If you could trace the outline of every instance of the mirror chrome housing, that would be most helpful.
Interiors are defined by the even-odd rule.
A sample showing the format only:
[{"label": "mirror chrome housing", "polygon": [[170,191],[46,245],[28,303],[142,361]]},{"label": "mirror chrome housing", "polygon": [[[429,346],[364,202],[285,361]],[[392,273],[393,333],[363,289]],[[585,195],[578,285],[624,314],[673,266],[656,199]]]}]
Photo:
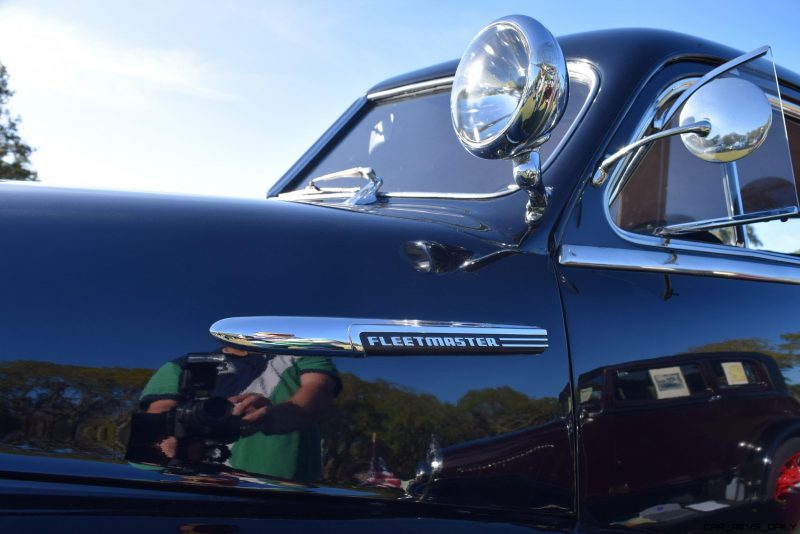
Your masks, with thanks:
[{"label": "mirror chrome housing", "polygon": [[541,169],[537,148],[549,138],[551,132],[562,116],[568,100],[568,72],[561,48],[550,32],[536,20],[526,16],[514,15],[497,20],[480,31],[463,54],[456,72],[451,94],[451,116],[454,129],[462,145],[475,156],[490,159],[513,159],[515,166],[514,176],[516,183],[530,194],[526,220],[530,223],[537,221],[545,211],[548,196],[541,179]]},{"label": "mirror chrome housing", "polygon": [[701,136],[695,133],[686,133],[681,135],[684,146],[695,156],[706,161],[721,163],[728,163],[745,157],[763,144],[772,122],[772,109],[764,92],[751,82],[740,78],[720,78],[712,81],[697,90],[686,102],[679,116],[680,127],[707,120],[711,126],[710,131]]}]

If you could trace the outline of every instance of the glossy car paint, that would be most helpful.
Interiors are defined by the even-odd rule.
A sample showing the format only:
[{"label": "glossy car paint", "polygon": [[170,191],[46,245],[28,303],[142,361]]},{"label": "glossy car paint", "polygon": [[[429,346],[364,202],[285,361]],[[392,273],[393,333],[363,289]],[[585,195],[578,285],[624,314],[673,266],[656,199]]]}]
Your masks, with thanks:
[{"label": "glossy car paint", "polygon": [[[69,465],[74,477],[86,476],[86,460],[120,460],[119,442],[124,443],[124,418],[134,406],[137,392],[112,390],[89,399],[86,388],[69,380],[90,381],[90,375],[112,366],[122,375],[135,369],[154,369],[185,352],[210,350],[219,344],[207,333],[212,323],[224,317],[266,315],[352,316],[536,325],[547,329],[551,347],[542,355],[517,356],[337,358],[338,370],[367,382],[381,380],[431,396],[431,402],[454,403],[470,391],[505,387],[530,397],[556,397],[569,383],[568,360],[559,295],[547,255],[524,254],[474,272],[434,276],[416,271],[402,248],[407,241],[422,239],[446,243],[478,252],[487,250],[487,242],[450,227],[409,219],[276,201],[229,201],[76,191],[11,185],[4,193],[6,215],[13,218],[16,232],[4,234],[4,248],[18,250],[4,267],[14,284],[6,287],[7,301],[17,303],[5,326],[16,334],[3,341],[8,381],[29,371],[48,385],[23,383],[8,389],[8,428],[3,470],[24,474],[27,469],[14,454],[53,455],[84,459]],[[556,414],[560,449],[559,493],[544,493],[519,512],[528,515],[532,507],[556,510],[558,515],[574,515],[574,475],[567,414]],[[436,428],[416,427],[413,419],[401,423],[420,445],[400,458],[412,467],[422,458]],[[325,485],[348,487],[351,497],[394,499],[403,492],[378,492],[335,477]],[[368,453],[343,460],[336,473],[367,468],[370,460]],[[140,480],[151,472],[120,464],[114,480]],[[120,425],[119,435],[109,437],[100,430],[111,420]],[[515,299],[506,298],[508,278],[520,280]],[[78,390],[77,399],[64,407],[64,391]],[[335,407],[331,416],[338,422],[348,415]],[[282,488],[266,483],[264,488],[274,493]],[[337,432],[330,440],[347,440]],[[395,453],[393,469],[401,469]],[[406,467],[403,478],[414,477]]]},{"label": "glossy car paint", "polygon": [[[640,438],[635,430],[593,436],[569,407],[577,405],[572,386],[582,374],[598,368],[687,353],[711,353],[722,343],[755,338],[777,347],[783,334],[800,331],[791,306],[795,286],[716,278],[559,266],[559,246],[569,244],[637,249],[614,232],[604,213],[602,192],[584,185],[602,155],[624,143],[647,105],[669,81],[734,57],[736,52],[699,39],[653,31],[608,31],[560,38],[567,59],[585,60],[599,69],[602,88],[575,135],[544,176],[553,193],[551,206],[533,231],[522,221],[527,195],[521,191],[492,200],[425,200],[423,218],[419,199],[390,199],[359,209],[274,201],[232,200],[50,188],[37,185],[1,184],[3,312],[0,357],[5,402],[2,420],[3,523],[32,531],[48,526],[34,516],[47,504],[55,519],[74,504],[97,515],[86,528],[106,528],[108,514],[126,513],[144,528],[162,528],[230,514],[312,529],[297,510],[314,510],[317,517],[340,518],[332,527],[393,529],[457,527],[534,528],[606,527],[683,491],[701,499],[701,490],[678,479],[653,490],[614,499],[627,481],[618,462],[598,466],[587,459],[618,455]],[[366,383],[389,382],[445,405],[454,405],[469,392],[502,388],[531,399],[551,399],[558,407],[547,421],[522,421],[481,441],[439,443],[445,453],[462,454],[461,465],[487,468],[500,454],[519,463],[488,467],[489,477],[468,477],[467,491],[441,474],[439,502],[433,489],[421,502],[396,501],[401,493],[332,480],[311,486],[271,480],[236,481],[235,488],[200,474],[147,472],[120,461],[126,421],[138,397],[137,385],[162,363],[185,353],[217,348],[207,329],[220,318],[255,315],[362,317],[531,325],[548,330],[550,346],[541,356],[336,359],[338,369]],[[415,270],[404,245],[419,239],[462,248],[481,256],[518,243],[523,253],[503,258],[473,272],[423,273]],[[734,405],[710,439],[693,436],[684,453],[702,450],[733,425],[738,431],[724,438],[772,448],[794,429]],[[403,425],[419,446],[401,456],[405,463],[421,460],[436,428],[416,427],[412,416]],[[453,74],[453,62],[384,82],[375,91]],[[510,476],[531,498],[502,501],[492,489],[509,482]],[[286,190],[295,172],[325,154],[318,145],[271,192]],[[128,381],[91,397],[87,391],[122,376]],[[731,521],[749,516],[738,510],[704,517]],[[370,462],[363,455],[344,462],[353,473]],[[225,510],[206,506],[209,493],[225,499]],[[622,461],[660,458],[643,449]],[[560,466],[553,475],[541,481],[541,465]],[[238,518],[224,523],[245,531],[253,525]],[[676,433],[695,423],[678,417]],[[776,401],[795,408],[786,393]],[[170,501],[147,491],[169,491]],[[512,453],[495,451],[512,442]],[[323,138],[335,142],[336,127]],[[337,128],[358,119],[357,111]]]}]

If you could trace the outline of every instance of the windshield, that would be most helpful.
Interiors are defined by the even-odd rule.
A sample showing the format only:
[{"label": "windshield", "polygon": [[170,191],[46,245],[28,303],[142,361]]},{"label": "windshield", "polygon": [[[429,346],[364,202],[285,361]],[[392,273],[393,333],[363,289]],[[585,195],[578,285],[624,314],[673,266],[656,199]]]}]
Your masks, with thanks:
[{"label": "windshield", "polygon": [[[318,162],[303,170],[285,191],[304,189],[313,178],[355,167],[372,167],[383,182],[380,192],[401,193],[450,193],[484,195],[507,191],[512,187],[512,162],[505,160],[484,160],[470,155],[460,144],[453,130],[450,115],[450,91],[376,103],[338,142],[327,148]],[[554,130],[550,140],[540,148],[542,159],[545,163],[579,116],[594,88],[595,80],[581,69],[580,74],[571,71],[569,102],[563,118]],[[324,187],[361,187],[363,180],[343,178]]]}]

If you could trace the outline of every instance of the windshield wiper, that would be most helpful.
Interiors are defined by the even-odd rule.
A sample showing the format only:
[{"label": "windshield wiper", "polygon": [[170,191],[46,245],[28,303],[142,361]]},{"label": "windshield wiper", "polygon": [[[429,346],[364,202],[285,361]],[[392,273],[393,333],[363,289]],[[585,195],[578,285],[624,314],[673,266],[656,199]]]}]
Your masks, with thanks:
[{"label": "windshield wiper", "polygon": [[[377,199],[377,194],[383,183],[382,179],[378,177],[372,167],[356,167],[349,169],[335,172],[313,178],[305,188],[277,195],[284,198],[301,197],[323,194],[336,194],[353,193],[343,204],[348,205],[362,205],[375,203]],[[364,186],[347,188],[320,187],[319,183],[351,178],[352,179],[361,178],[368,181]]]}]

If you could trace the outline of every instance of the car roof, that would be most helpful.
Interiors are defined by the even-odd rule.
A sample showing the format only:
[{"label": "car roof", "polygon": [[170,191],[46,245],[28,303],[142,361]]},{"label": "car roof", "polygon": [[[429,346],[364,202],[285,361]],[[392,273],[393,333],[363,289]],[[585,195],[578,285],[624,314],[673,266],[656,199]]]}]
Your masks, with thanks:
[{"label": "car roof", "polygon": [[[679,59],[691,59],[714,63],[740,56],[743,52],[708,40],[676,32],[654,29],[629,28],[594,31],[563,36],[558,39],[567,60],[584,60],[598,66],[603,77],[620,71],[639,79],[653,72],[654,68]],[[376,92],[454,75],[459,60],[449,61],[390,78],[372,87],[367,93]],[[778,68],[779,78],[800,90],[800,77],[788,70]]]}]

